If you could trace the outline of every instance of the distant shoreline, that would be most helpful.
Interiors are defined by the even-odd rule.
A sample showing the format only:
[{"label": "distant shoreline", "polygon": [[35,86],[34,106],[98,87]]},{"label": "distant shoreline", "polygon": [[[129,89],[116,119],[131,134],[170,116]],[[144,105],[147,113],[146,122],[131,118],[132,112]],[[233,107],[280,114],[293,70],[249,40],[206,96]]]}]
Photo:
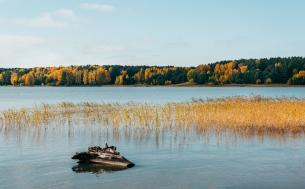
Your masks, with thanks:
[{"label": "distant shoreline", "polygon": [[214,87],[229,86],[242,87],[246,86],[257,87],[255,86],[264,87],[286,87],[289,85],[305,85],[305,57],[289,57],[287,58],[253,59],[246,59],[223,61],[207,64],[202,64],[195,67],[156,66],[133,66],[111,65],[97,65],[75,66],[41,67],[21,69],[23,68],[14,68],[10,69],[0,68],[0,85],[29,86],[37,85],[38,86],[44,85],[49,86],[96,86],[109,85],[140,86],[201,86]]},{"label": "distant shoreline", "polygon": [[183,83],[175,85],[173,86],[182,87],[305,87],[305,85],[297,85],[279,84],[225,84],[221,85],[205,84],[200,84],[192,83],[186,82],[188,83]]},{"label": "distant shoreline", "polygon": [[105,87],[116,87],[120,88],[124,87],[128,88],[139,87],[165,87],[163,88],[169,87],[167,88],[174,87],[191,87],[189,88],[195,87],[193,88],[199,87],[197,88],[206,87],[218,87],[220,88],[225,87],[223,88],[232,87],[264,87],[268,88],[277,87],[289,88],[300,87],[300,88],[305,87],[305,85],[298,85],[278,84],[226,84],[222,85],[204,84],[187,83],[189,82],[185,83],[168,85],[147,85],[143,84],[127,85],[91,85],[93,86],[85,85],[75,85],[67,86],[63,85],[59,86],[45,85],[22,86],[22,85],[15,86],[11,85],[4,85],[0,86],[1,87],[21,88],[35,87],[39,88],[50,87],[54,88],[61,87],[82,87],[86,88]]}]

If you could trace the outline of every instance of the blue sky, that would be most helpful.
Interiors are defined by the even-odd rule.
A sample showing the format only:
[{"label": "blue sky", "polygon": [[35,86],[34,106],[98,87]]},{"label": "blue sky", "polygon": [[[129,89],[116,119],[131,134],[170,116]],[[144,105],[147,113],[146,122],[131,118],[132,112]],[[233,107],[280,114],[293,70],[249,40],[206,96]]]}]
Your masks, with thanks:
[{"label": "blue sky", "polygon": [[245,58],[252,58],[286,56],[303,56],[305,51],[305,1],[299,0],[206,0],[87,0],[0,0],[0,63],[0,67],[22,67],[95,64],[150,65],[162,65],[193,66],[221,60]]}]

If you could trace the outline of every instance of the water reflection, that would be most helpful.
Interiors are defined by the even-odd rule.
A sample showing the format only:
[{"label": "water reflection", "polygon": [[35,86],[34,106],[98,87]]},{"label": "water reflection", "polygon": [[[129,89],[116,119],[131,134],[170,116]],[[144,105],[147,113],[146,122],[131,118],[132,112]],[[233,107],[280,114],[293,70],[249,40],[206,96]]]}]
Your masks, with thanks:
[{"label": "water reflection", "polygon": [[99,175],[102,174],[110,172],[119,171],[125,170],[127,168],[120,168],[108,166],[103,165],[99,164],[87,163],[83,163],[79,162],[78,164],[72,167],[72,170],[77,173],[91,173]]}]

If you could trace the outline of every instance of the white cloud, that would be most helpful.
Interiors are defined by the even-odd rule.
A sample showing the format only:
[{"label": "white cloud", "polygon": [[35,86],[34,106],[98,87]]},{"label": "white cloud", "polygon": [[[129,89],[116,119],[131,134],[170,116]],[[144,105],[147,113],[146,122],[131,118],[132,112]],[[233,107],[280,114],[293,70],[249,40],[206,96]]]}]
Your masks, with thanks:
[{"label": "white cloud", "polygon": [[31,36],[14,35],[6,34],[0,34],[0,47],[6,47],[27,46],[38,45],[43,44],[46,40],[43,38]]},{"label": "white cloud", "polygon": [[80,3],[80,8],[88,10],[91,10],[103,12],[111,12],[115,10],[115,9],[112,5],[104,4],[87,3],[86,3],[82,3],[81,5]]},{"label": "white cloud", "polygon": [[25,67],[48,66],[71,65],[100,64],[118,64],[123,62],[125,63],[124,59],[129,55],[129,50],[126,45],[120,44],[107,43],[97,44],[85,44],[78,46],[71,44],[67,44],[63,41],[55,41],[51,39],[44,38],[36,36],[23,35],[1,34],[0,32],[0,68],[4,67],[8,68],[15,67]]},{"label": "white cloud", "polygon": [[17,25],[29,26],[34,27],[67,27],[67,23],[65,22],[55,20],[48,14],[44,14],[39,17],[33,18],[22,18],[16,19],[12,22],[15,23]]},{"label": "white cloud", "polygon": [[8,23],[12,23],[18,25],[34,27],[41,27],[58,28],[62,28],[67,27],[74,23],[76,20],[76,16],[74,12],[72,10],[68,9],[59,9],[59,10],[52,12],[46,12],[42,14],[39,16],[31,18],[18,18],[10,20],[5,20],[7,24]]},{"label": "white cloud", "polygon": [[62,19],[69,20],[73,21],[76,20],[76,16],[73,10],[67,9],[60,9],[58,10],[54,12],[53,11],[53,15],[58,17]]},{"label": "white cloud", "polygon": [[49,41],[43,38],[35,36],[18,35],[4,34],[0,34],[0,67],[29,67],[43,65],[55,65],[60,60],[60,56],[58,53],[48,50],[47,46]]}]

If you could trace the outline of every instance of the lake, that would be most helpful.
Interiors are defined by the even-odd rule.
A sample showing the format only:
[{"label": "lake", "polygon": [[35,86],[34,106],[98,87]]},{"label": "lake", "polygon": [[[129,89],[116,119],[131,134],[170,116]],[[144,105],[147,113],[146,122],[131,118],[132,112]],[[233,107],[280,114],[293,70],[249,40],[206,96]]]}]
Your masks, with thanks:
[{"label": "lake", "polygon": [[66,101],[71,102],[118,102],[122,103],[131,101],[138,102],[158,103],[191,101],[194,98],[198,99],[217,98],[241,95],[261,95],[269,97],[290,97],[305,98],[305,87],[0,87],[0,109],[7,109],[13,107],[31,106],[35,104],[48,103],[54,103]]},{"label": "lake", "polygon": [[[6,130],[0,127],[0,188],[109,188],[174,188],[305,188],[305,140],[304,136],[279,138],[261,137],[240,138],[235,136],[201,135],[194,131],[188,133],[176,132],[169,130],[161,131],[157,130],[147,131],[137,128],[129,130],[116,130],[111,127],[95,124],[87,124],[72,121],[46,127],[35,127],[12,130]],[[159,103],[191,101],[193,99],[202,99],[241,95],[259,95],[271,97],[288,97],[305,98],[305,87],[291,87],[287,88],[275,87],[158,87],[64,87],[33,87],[26,88],[0,87],[0,109],[27,107],[44,103],[54,103],[66,101],[73,102],[116,102],[123,103],[132,101],[142,103]],[[116,145],[123,155],[137,164],[133,168],[121,171],[112,171],[99,167],[78,165],[71,157],[75,152],[84,151],[91,145],[104,145],[106,141],[112,145]]]}]

